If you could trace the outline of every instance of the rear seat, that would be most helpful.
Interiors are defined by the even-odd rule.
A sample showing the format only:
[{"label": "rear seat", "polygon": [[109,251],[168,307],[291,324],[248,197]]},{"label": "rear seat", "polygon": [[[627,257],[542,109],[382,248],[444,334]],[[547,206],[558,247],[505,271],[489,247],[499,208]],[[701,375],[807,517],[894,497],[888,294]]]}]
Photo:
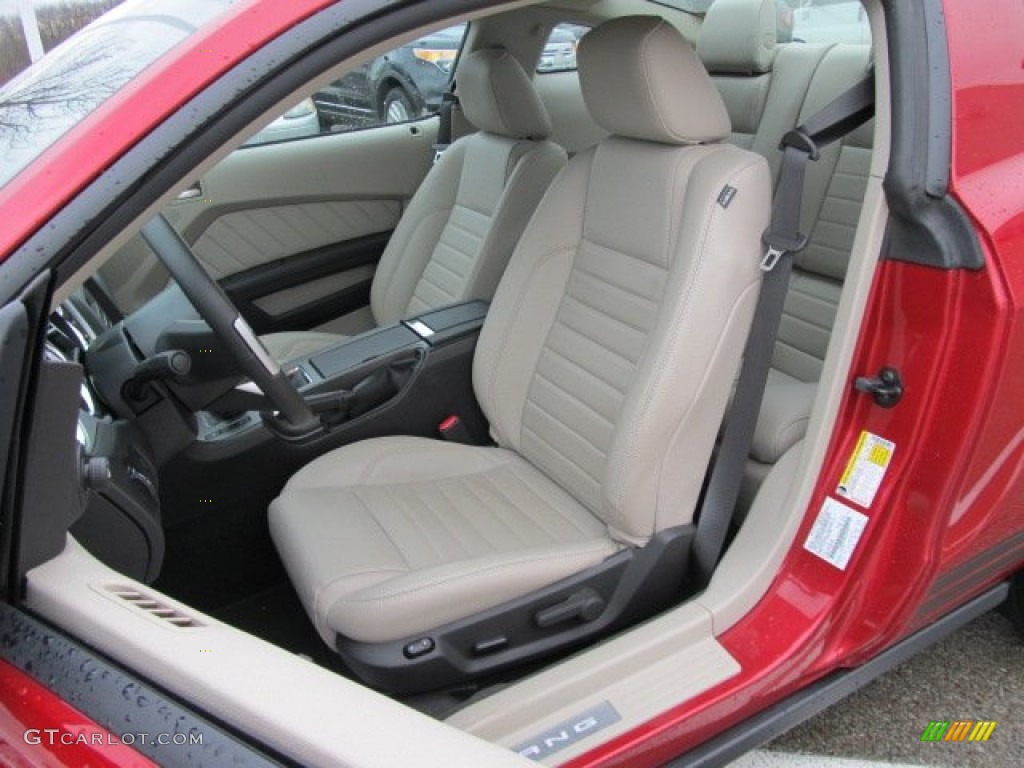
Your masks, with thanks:
[{"label": "rear seat", "polygon": [[[746,510],[772,465],[804,435],[834,321],[870,169],[873,126],[872,122],[822,151],[819,161],[808,164],[800,229],[809,235],[808,247],[797,256],[765,394],[739,502],[741,512]],[[785,133],[808,118],[868,74],[871,53],[869,45],[775,44],[775,4],[773,0],[716,0],[706,15],[697,49],[721,94],[733,121],[732,142],[766,156],[776,183],[781,165],[780,141]]]}]

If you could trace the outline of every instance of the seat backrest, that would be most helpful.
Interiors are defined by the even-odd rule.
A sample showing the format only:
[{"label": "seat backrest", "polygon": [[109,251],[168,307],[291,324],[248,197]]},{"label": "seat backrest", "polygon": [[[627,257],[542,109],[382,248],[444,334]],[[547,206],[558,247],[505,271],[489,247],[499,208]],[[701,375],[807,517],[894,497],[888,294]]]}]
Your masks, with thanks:
[{"label": "seat backrest", "polygon": [[552,185],[519,243],[497,292],[481,335],[474,363],[474,388],[499,444],[519,452],[607,523],[612,536],[637,544],[661,529],[690,521],[748,331],[759,288],[760,235],[768,223],[771,202],[770,175],[764,158],[721,141],[730,131],[729,116],[695,52],[671,25],[654,16],[615,19],[590,32],[580,43],[578,65],[584,99],[596,122],[614,135],[573,158]]},{"label": "seat backrest", "polygon": [[802,44],[777,45],[776,0],[717,0],[708,10],[701,27],[697,50],[726,106],[732,123],[732,131],[727,141],[766,157],[776,183],[781,169],[780,143],[785,133],[794,128],[818,63],[831,46]]},{"label": "seat backrest", "polygon": [[380,261],[371,289],[371,309],[377,324],[389,324],[432,308],[470,299],[490,299],[525,226],[552,179],[566,163],[566,151],[547,139],[551,129],[549,118],[526,73],[513,56],[501,49],[484,49],[465,55],[458,67],[458,91],[463,112],[479,131],[452,144],[443,154],[410,201]]},{"label": "seat backrest", "polygon": [[772,69],[776,52],[776,21],[774,0],[716,0],[706,12],[697,43],[697,52],[725,103],[732,125],[729,141],[746,149],[752,149],[756,133],[761,125],[772,80]]},{"label": "seat backrest", "polygon": [[[819,160],[807,164],[800,230],[808,234],[808,246],[796,255],[769,376],[751,450],[751,457],[762,465],[771,465],[804,435],[833,328],[869,174],[872,151],[873,122],[869,122],[841,140],[821,150]],[[869,45],[830,45],[823,55],[799,44],[781,47],[777,63],[787,54],[795,69],[801,65],[810,83],[793,126],[808,119],[867,74],[871,54]],[[746,490],[744,505],[752,498],[752,487]]]},{"label": "seat backrest", "polygon": [[[842,140],[823,149],[818,160],[807,165],[800,230],[808,234],[808,246],[794,258],[794,270],[772,363],[773,367],[801,381],[816,382],[819,378],[835,318],[867,183],[872,151],[873,122],[869,122]],[[797,122],[802,123],[867,75],[870,62],[870,46],[845,44],[832,46],[817,67]]]}]

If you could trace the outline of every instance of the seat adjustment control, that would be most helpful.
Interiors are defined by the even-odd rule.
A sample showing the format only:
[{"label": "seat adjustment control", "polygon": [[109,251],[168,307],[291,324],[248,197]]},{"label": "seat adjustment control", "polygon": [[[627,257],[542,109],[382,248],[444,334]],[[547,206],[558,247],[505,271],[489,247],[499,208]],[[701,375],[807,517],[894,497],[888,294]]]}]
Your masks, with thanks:
[{"label": "seat adjustment control", "polygon": [[433,639],[429,637],[424,637],[408,643],[404,647],[403,652],[407,659],[412,659],[417,658],[433,651],[435,647],[435,643]]},{"label": "seat adjustment control", "polygon": [[605,601],[593,590],[588,588],[575,593],[562,602],[535,613],[535,621],[538,627],[545,628],[576,619],[586,622],[592,621],[598,618],[605,608]]},{"label": "seat adjustment control", "polygon": [[474,644],[473,649],[474,654],[479,655],[485,655],[503,650],[509,645],[508,637],[502,635],[493,637],[478,641]]}]

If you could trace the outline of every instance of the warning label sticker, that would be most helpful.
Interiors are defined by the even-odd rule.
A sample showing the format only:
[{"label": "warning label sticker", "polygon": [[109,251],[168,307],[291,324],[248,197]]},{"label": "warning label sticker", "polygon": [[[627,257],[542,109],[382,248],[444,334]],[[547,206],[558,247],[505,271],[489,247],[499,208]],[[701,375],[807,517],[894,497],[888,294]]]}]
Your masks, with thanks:
[{"label": "warning label sticker", "polygon": [[850,559],[868,522],[868,517],[846,505],[829,497],[825,501],[819,514],[804,544],[806,550],[828,562],[840,570],[845,570]]},{"label": "warning label sticker", "polygon": [[895,443],[863,430],[837,487],[836,494],[848,499],[865,508],[870,508],[891,462],[895,447]]}]

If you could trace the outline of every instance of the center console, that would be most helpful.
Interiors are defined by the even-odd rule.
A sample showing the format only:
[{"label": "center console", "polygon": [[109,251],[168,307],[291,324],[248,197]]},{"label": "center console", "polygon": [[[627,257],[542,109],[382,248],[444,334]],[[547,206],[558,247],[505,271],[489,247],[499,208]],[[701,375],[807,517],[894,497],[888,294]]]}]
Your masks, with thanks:
[{"label": "center console", "polygon": [[[239,387],[210,411],[199,416],[198,440],[211,444],[240,439],[249,431],[265,428],[290,442],[324,441],[337,444],[350,428],[364,427],[371,416],[375,434],[417,434],[426,425],[432,429],[449,415],[458,415],[471,433],[484,440],[486,432],[469,388],[472,352],[488,308],[487,302],[473,301],[434,310],[396,324],[374,329],[302,358],[287,362],[286,374],[321,421],[322,430],[312,435],[292,435],[284,424],[266,416],[261,393],[250,382]],[[226,418],[214,413],[228,411]]]}]

